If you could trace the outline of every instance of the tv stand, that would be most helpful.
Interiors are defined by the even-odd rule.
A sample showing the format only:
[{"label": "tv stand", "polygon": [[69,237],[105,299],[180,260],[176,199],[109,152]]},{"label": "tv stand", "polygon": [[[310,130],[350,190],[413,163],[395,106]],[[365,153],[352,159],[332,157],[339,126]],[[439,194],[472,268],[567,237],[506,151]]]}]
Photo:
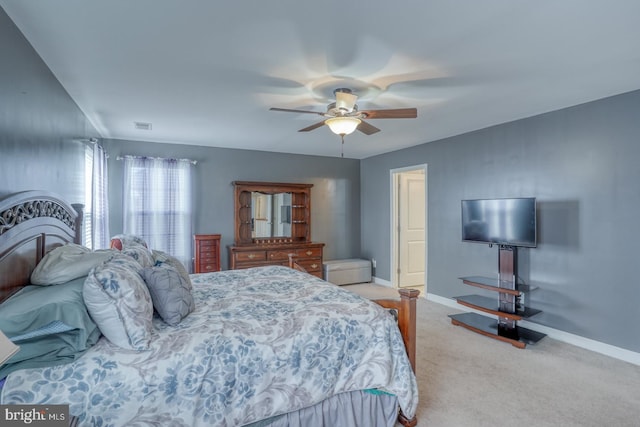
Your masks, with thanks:
[{"label": "tv stand", "polygon": [[518,348],[525,348],[527,344],[535,344],[547,335],[517,325],[517,321],[536,315],[542,311],[522,306],[521,301],[521,294],[530,290],[528,286],[517,283],[516,264],[517,247],[509,246],[499,246],[499,275],[498,279],[479,276],[461,277],[462,283],[498,293],[498,300],[479,295],[468,295],[455,297],[456,301],[460,304],[470,308],[496,316],[497,320],[475,313],[467,313],[450,315],[452,324],[463,327],[486,336],[509,343]]}]

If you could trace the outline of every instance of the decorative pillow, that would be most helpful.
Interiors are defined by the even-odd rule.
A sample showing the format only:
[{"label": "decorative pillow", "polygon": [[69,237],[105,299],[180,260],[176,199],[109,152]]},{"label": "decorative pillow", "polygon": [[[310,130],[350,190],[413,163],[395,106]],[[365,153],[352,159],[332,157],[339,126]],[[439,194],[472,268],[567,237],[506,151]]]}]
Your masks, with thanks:
[{"label": "decorative pillow", "polygon": [[144,268],[153,266],[155,263],[152,256],[151,252],[145,247],[141,246],[125,246],[121,253],[131,257],[134,259]]},{"label": "decorative pillow", "polygon": [[142,269],[142,275],[148,287],[154,307],[162,319],[169,325],[174,326],[178,324],[184,318],[195,309],[195,303],[191,291],[192,287],[190,281],[186,282],[178,270],[167,263],[162,263],[158,266]]},{"label": "decorative pillow", "polygon": [[93,252],[89,249],[83,246],[73,243],[69,243],[62,246],[57,247],[46,254],[33,271],[31,275],[31,283],[44,286],[49,285],[65,283],[76,278],[86,276],[91,269],[113,256],[115,251],[109,250],[97,251]]},{"label": "decorative pillow", "polygon": [[83,300],[82,292],[85,276],[53,287],[27,286],[23,288],[0,305],[0,329],[15,343],[20,346],[20,351],[10,358],[0,369],[0,379],[17,369],[47,366],[70,362],[74,360],[95,344],[100,336],[100,331],[88,313]]},{"label": "decorative pillow", "polygon": [[120,250],[127,247],[132,246],[143,246],[146,248],[148,248],[146,241],[141,237],[135,235],[125,234],[119,234],[112,237],[110,241],[110,248]]},{"label": "decorative pillow", "polygon": [[114,344],[125,349],[140,350],[148,350],[152,331],[153,306],[148,289],[140,274],[142,267],[132,257],[117,254],[110,260],[91,270],[84,284],[83,293],[85,303],[89,312],[103,334]]},{"label": "decorative pillow", "polygon": [[152,250],[152,256],[154,261],[154,265],[158,265],[162,263],[168,264],[177,269],[180,274],[186,283],[187,282],[189,285],[189,289],[192,290],[192,284],[191,279],[183,263],[175,257],[162,251]]}]

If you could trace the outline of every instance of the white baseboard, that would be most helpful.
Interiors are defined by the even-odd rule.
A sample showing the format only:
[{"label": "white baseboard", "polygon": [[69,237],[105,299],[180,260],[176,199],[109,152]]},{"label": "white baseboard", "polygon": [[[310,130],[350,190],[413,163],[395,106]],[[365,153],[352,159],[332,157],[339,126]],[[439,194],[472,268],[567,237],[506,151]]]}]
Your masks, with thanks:
[{"label": "white baseboard", "polygon": [[393,286],[391,282],[387,280],[381,279],[375,276],[371,278],[373,283],[388,287],[393,288]]},{"label": "white baseboard", "polygon": [[[573,334],[542,325],[527,321],[520,321],[518,324],[529,329],[546,334],[548,337],[608,356],[630,363],[640,366],[640,353],[635,352]],[[427,300],[467,312],[475,312],[487,316],[487,313],[481,312],[459,304],[453,299],[427,293],[426,298]]]}]

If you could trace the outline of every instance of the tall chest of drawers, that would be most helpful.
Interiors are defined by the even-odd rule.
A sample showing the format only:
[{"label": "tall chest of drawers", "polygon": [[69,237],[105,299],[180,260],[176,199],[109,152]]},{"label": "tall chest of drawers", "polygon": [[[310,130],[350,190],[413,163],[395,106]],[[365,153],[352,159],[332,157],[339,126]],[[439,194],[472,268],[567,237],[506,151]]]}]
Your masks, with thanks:
[{"label": "tall chest of drawers", "polygon": [[220,244],[221,234],[201,234],[199,235],[194,235],[194,273],[201,273],[212,272],[221,270],[220,255]]},{"label": "tall chest of drawers", "polygon": [[279,265],[288,266],[289,254],[293,254],[297,255],[296,261],[311,274],[316,276],[322,279],[323,251],[324,243],[303,242],[305,243],[297,243],[271,245],[229,246],[229,269],[238,269],[268,265]]}]

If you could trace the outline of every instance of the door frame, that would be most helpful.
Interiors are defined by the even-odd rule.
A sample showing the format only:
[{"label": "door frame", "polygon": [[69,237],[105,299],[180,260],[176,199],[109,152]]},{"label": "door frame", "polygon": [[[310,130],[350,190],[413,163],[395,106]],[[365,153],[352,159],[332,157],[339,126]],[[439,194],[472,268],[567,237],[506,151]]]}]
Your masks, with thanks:
[{"label": "door frame", "polygon": [[424,265],[425,265],[424,278],[424,295],[427,295],[428,259],[428,175],[428,164],[422,164],[392,169],[390,171],[390,208],[391,212],[390,219],[390,232],[391,236],[390,243],[390,278],[392,287],[399,288],[399,282],[398,265],[399,263],[397,254],[399,241],[398,224],[399,219],[398,215],[399,195],[397,189],[397,182],[399,174],[415,171],[422,171],[425,182],[425,224],[424,228],[425,232],[424,240],[425,244],[424,252],[425,256]]}]

